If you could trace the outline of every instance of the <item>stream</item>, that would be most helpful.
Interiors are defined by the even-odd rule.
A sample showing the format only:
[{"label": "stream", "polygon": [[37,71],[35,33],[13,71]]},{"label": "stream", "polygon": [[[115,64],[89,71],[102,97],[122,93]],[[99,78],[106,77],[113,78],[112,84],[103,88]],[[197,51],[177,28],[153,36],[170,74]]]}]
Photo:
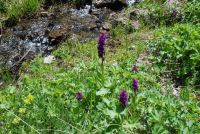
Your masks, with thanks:
[{"label": "stream", "polygon": [[[77,8],[71,7],[67,3],[60,6],[56,7],[51,11],[42,9],[34,16],[20,19],[16,25],[7,27],[3,29],[0,38],[0,64],[2,68],[8,68],[12,75],[17,75],[20,66],[23,61],[33,59],[37,54],[41,54],[44,56],[48,55],[59,46],[63,42],[67,40],[77,42],[75,41],[86,42],[95,39],[102,28],[102,25],[109,19],[110,15],[121,11],[125,6],[123,3],[116,2],[114,3],[109,2],[105,3],[105,1],[99,4],[97,0],[97,2],[92,4]],[[128,0],[127,6],[133,4],[136,0]]]}]

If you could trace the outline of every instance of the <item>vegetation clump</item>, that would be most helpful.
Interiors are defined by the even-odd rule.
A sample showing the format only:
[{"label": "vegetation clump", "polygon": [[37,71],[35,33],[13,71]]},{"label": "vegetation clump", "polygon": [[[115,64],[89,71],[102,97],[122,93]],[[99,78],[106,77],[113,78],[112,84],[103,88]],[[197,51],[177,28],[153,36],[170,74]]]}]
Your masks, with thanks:
[{"label": "vegetation clump", "polygon": [[199,25],[195,26],[191,24],[187,23],[189,24],[178,24],[171,28],[165,28],[156,32],[156,35],[155,35],[157,39],[148,44],[151,46],[152,50],[155,54],[156,55],[154,59],[159,65],[167,67],[170,71],[171,73],[170,75],[175,79],[176,79],[179,84],[184,85],[199,85],[200,83],[199,79],[200,71],[200,65],[199,67],[200,59],[200,43],[199,45],[200,40],[199,36],[200,32],[200,28]]}]

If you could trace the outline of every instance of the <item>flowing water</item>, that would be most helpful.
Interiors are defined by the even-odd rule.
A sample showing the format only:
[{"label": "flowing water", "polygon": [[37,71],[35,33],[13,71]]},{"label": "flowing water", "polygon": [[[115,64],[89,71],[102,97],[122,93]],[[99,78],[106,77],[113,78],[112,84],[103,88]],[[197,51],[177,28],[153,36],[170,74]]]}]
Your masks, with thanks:
[{"label": "flowing water", "polygon": [[87,41],[95,38],[100,29],[101,25],[105,20],[111,11],[108,9],[93,9],[94,13],[89,14],[90,6],[86,5],[84,9],[77,10],[77,9],[66,7],[62,7],[51,13],[46,11],[39,13],[36,17],[28,19],[22,19],[17,25],[7,29],[3,31],[1,39],[0,49],[1,61],[5,60],[10,66],[14,66],[22,57],[28,51],[29,55],[33,56],[38,53],[47,54],[57,47],[61,43],[66,40],[71,40]]}]

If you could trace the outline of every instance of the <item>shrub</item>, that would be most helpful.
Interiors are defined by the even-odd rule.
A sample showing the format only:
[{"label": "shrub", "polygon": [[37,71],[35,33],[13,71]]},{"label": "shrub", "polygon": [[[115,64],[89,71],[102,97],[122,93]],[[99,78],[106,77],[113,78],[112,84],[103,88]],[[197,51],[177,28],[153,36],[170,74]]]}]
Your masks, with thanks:
[{"label": "shrub", "polygon": [[28,13],[33,13],[39,8],[41,1],[39,0],[19,0],[21,1],[17,0],[14,0],[10,1],[6,1],[4,4],[6,8],[6,10],[5,14],[8,18],[12,19],[10,18],[15,18],[23,16],[27,14]]},{"label": "shrub", "polygon": [[[177,8],[177,5],[168,6],[167,4],[162,1],[154,1],[150,0],[141,3],[135,6],[140,9],[140,8],[146,10],[147,12],[147,14],[143,15],[140,16],[140,21],[146,26],[148,26],[153,28],[166,25],[166,26],[170,26],[174,24],[175,23],[180,22],[182,19],[182,15],[179,8]],[[176,15],[174,17],[174,11],[176,11]]]},{"label": "shrub", "polygon": [[5,13],[6,11],[5,3],[1,0],[0,1],[0,13]]},{"label": "shrub", "polygon": [[167,66],[167,67],[171,72],[171,76],[175,79],[179,81],[181,85],[186,85],[186,83],[194,85],[197,84],[199,85],[200,83],[199,77],[200,73],[200,40],[199,36],[200,32],[200,28],[198,25],[194,26],[190,24],[179,24],[169,29],[165,29],[158,31],[155,37],[159,39],[154,40],[149,43],[150,47],[153,51],[156,56],[155,58],[154,58],[159,65],[163,66]]},{"label": "shrub", "polygon": [[200,1],[198,0],[190,0],[190,1],[186,3],[182,9],[183,15],[184,15],[183,17],[186,22],[200,23]]}]

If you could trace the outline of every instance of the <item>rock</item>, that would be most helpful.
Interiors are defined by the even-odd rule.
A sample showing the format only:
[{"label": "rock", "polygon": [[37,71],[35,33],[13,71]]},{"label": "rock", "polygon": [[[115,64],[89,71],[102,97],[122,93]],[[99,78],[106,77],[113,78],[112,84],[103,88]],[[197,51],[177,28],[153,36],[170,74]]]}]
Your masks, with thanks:
[{"label": "rock", "polygon": [[135,3],[141,2],[145,0],[94,0],[93,3],[96,7],[100,7],[104,6],[113,5],[120,6],[119,4],[121,4],[121,6],[127,6],[133,5]]},{"label": "rock", "polygon": [[93,15],[98,16],[100,15],[100,11],[102,11],[98,9],[94,9],[92,12]]},{"label": "rock", "polygon": [[91,30],[95,30],[93,29],[97,28],[97,24],[93,23],[92,22],[89,26],[90,31]]},{"label": "rock", "polygon": [[137,9],[129,11],[129,19],[132,20],[133,24],[135,28],[135,29],[139,29],[139,25],[141,25],[139,23],[139,19],[141,19],[145,21],[146,22],[147,22],[151,21],[150,17],[148,13],[149,11],[146,9]]},{"label": "rock", "polygon": [[148,15],[148,10],[140,9],[135,9],[130,11],[129,12],[129,16],[131,20],[137,20],[142,17],[142,18],[146,18]]},{"label": "rock", "polygon": [[179,96],[179,94],[178,90],[174,89],[173,90],[173,95],[177,97]]},{"label": "rock", "polygon": [[121,9],[123,7],[128,6],[127,0],[94,0],[93,3],[96,7],[107,7],[111,9],[118,10],[116,9]]},{"label": "rock", "polygon": [[128,0],[127,2],[129,6],[134,5],[132,4],[143,2],[145,0]]},{"label": "rock", "polygon": [[133,24],[136,30],[138,30],[140,28],[140,24],[138,19],[137,21],[133,22]]},{"label": "rock", "polygon": [[44,57],[44,62],[45,64],[49,64],[53,62],[55,59],[55,57],[51,55],[50,55],[46,57]]},{"label": "rock", "polygon": [[68,37],[68,33],[69,34],[66,27],[64,27],[61,29],[62,28],[54,30],[49,33],[49,39],[51,42],[50,46],[51,45],[56,45],[61,42]]},{"label": "rock", "polygon": [[114,28],[118,25],[120,25],[125,28],[125,31],[129,33],[133,31],[134,30],[138,30],[140,27],[139,18],[142,18],[146,20],[149,20],[148,11],[149,10],[139,9],[136,9],[128,11],[128,13],[124,11],[119,14],[115,13],[110,14],[109,19],[110,23],[111,21],[112,27],[113,28]]},{"label": "rock", "polygon": [[4,83],[3,81],[0,81],[0,87],[2,87]]},{"label": "rock", "polygon": [[13,63],[10,59],[7,63],[8,68],[11,68],[13,65]]},{"label": "rock", "polygon": [[138,30],[140,25],[139,22],[139,18],[141,18],[147,21],[149,20],[148,11],[149,10],[139,9],[133,9],[135,10],[131,10],[128,12],[128,16],[127,13],[122,13],[120,14],[116,17],[115,15],[114,19],[115,17],[115,25],[119,24],[123,26],[128,30],[129,30],[129,31],[134,29]]},{"label": "rock", "polygon": [[43,11],[41,13],[40,11],[40,16],[43,17],[47,17],[54,16],[54,14],[52,13],[47,12]]},{"label": "rock", "polygon": [[95,30],[97,28],[97,24],[98,18],[94,15],[88,15],[87,17],[81,18],[80,18],[76,16],[72,16],[72,18],[75,22],[74,25],[70,26],[70,30],[74,32],[75,33],[80,33],[80,31],[82,31],[87,32]]},{"label": "rock", "polygon": [[129,20],[125,15],[122,15],[120,16],[116,19],[117,23],[123,25],[127,25],[127,24]]},{"label": "rock", "polygon": [[92,12],[92,6],[88,5],[87,5],[83,8],[78,9],[80,10],[72,9],[71,8],[70,13],[71,11],[74,16],[84,17],[88,16],[88,14]]},{"label": "rock", "polygon": [[118,18],[113,20],[112,22],[112,26],[113,28],[119,25],[120,25],[126,29],[124,30],[128,33],[132,32],[134,28],[135,29],[136,29],[133,21],[130,21],[129,18],[122,14],[119,16],[118,17]]},{"label": "rock", "polygon": [[112,3],[113,0],[93,0],[93,4],[98,7],[108,4]]},{"label": "rock", "polygon": [[106,22],[102,24],[102,29],[108,31],[109,31],[112,26],[110,23]]},{"label": "rock", "polygon": [[49,33],[49,37],[52,39],[57,39],[62,37],[63,36],[63,32],[59,30],[54,30],[56,31],[53,31]]}]

